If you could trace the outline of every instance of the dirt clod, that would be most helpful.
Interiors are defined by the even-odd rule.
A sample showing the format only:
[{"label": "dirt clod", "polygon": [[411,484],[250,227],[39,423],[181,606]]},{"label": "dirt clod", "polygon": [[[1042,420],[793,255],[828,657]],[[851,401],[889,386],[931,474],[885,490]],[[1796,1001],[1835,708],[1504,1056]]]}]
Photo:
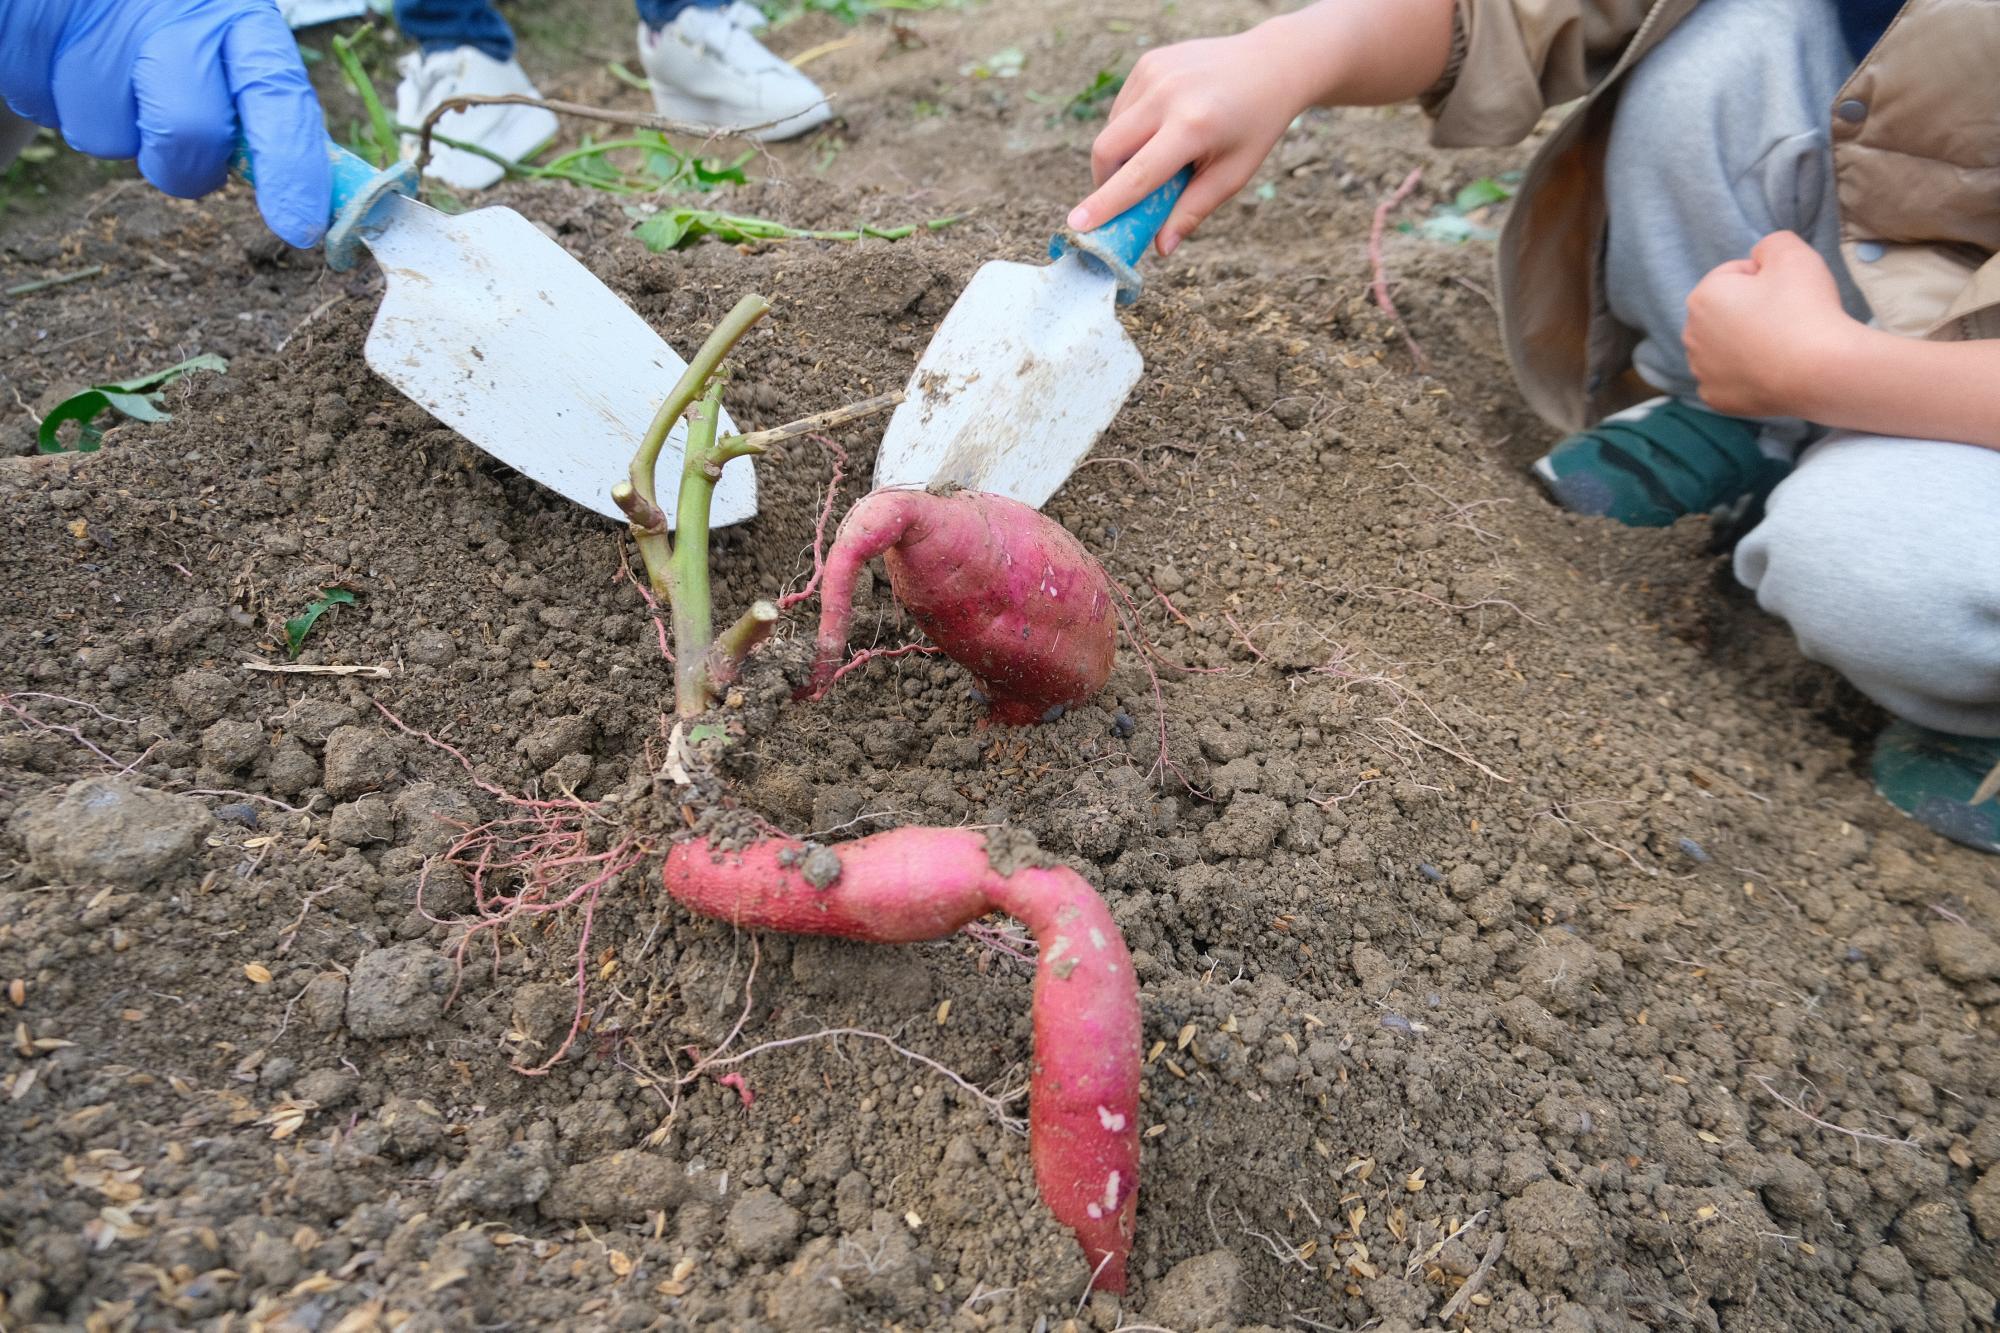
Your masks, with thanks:
[{"label": "dirt clod", "polygon": [[1243,1276],[1242,1263],[1232,1250],[1220,1249],[1189,1257],[1174,1266],[1158,1283],[1147,1306],[1148,1319],[1165,1326],[1194,1333],[1198,1330],[1230,1326],[1237,1309]]},{"label": "dirt clod", "polygon": [[349,1030],[363,1039],[382,1039],[415,1035],[427,1031],[441,1015],[450,977],[450,964],[429,945],[415,941],[365,952],[355,964],[347,987],[346,1018]]},{"label": "dirt clod", "polygon": [[96,881],[137,889],[165,877],[190,858],[212,820],[208,810],[197,800],[156,791],[122,778],[87,778],[69,785],[58,800],[22,815],[19,831],[40,872],[52,878],[84,885]]},{"label": "dirt clod", "polygon": [[538,1206],[545,1217],[591,1221],[609,1221],[646,1216],[657,1210],[672,1210],[689,1192],[689,1178],[684,1167],[658,1155],[631,1150],[620,1150],[573,1164],[563,1171]]},{"label": "dirt clod", "polygon": [[1953,922],[1935,922],[1928,927],[1931,954],[1939,971],[1954,981],[1965,983],[2000,980],[2000,944],[1989,935],[1964,924]]},{"label": "dirt clod", "polygon": [[381,789],[394,778],[398,761],[396,746],[388,735],[377,728],[349,724],[336,727],[326,734],[323,785],[328,794],[338,800],[345,800]]},{"label": "dirt clod", "polygon": [[748,1191],[732,1205],[727,1216],[726,1237],[737,1251],[754,1262],[771,1262],[782,1258],[789,1253],[803,1226],[802,1215],[767,1188]]},{"label": "dirt clod", "polygon": [[1603,1213],[1582,1190],[1553,1180],[1541,1180],[1529,1185],[1519,1196],[1508,1200],[1501,1209],[1507,1236],[1505,1257],[1535,1284],[1585,1295],[1595,1289],[1603,1276],[1599,1267],[1610,1245]]},{"label": "dirt clod", "polygon": [[799,862],[799,874],[811,887],[824,890],[838,881],[842,872],[842,864],[839,854],[834,848],[821,844],[810,844]]},{"label": "dirt clod", "polygon": [[543,1138],[474,1148],[463,1163],[446,1176],[438,1189],[437,1208],[447,1215],[467,1213],[489,1218],[534,1203],[545,1195],[555,1177],[557,1163],[554,1145]]}]

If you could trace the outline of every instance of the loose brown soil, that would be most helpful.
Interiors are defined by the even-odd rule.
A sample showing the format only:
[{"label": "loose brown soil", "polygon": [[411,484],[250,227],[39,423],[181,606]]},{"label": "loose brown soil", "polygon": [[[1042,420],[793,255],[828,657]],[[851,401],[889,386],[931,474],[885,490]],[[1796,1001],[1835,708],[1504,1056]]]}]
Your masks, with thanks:
[{"label": "loose brown soil", "polygon": [[[672,688],[618,531],[493,465],[372,377],[360,358],[377,284],[270,243],[240,196],[186,206],[119,184],[0,239],[0,285],[102,262],[104,277],[0,305],[6,609],[0,615],[0,1008],[0,1327],[295,1328],[1068,1327],[1955,1329],[1992,1326],[2000,1233],[2000,882],[1992,862],[1931,837],[1873,797],[1860,768],[1875,716],[1734,589],[1701,524],[1641,534],[1553,511],[1519,469],[1547,440],[1507,385],[1486,300],[1488,251],[1392,235],[1387,256],[1429,376],[1366,298],[1368,214],[1413,164],[1428,171],[1410,217],[1519,155],[1440,155],[1405,114],[1310,115],[1246,197],[1165,265],[1129,317],[1148,375],[1093,457],[1049,506],[1131,594],[1159,679],[1133,644],[1102,699],[1032,731],[982,730],[962,671],[924,657],[871,665],[817,706],[789,703],[810,634],[795,620],[745,679],[725,779],[744,808],[824,840],[906,823],[1005,825],[1086,874],[1109,898],[1139,967],[1147,1047],[1144,1175],[1130,1295],[1085,1299],[1079,1250],[1038,1205],[1024,1145],[980,1095],[1026,1082],[1029,970],[1003,933],[897,950],[737,934],[663,900],[656,851],[597,898],[586,947],[588,1028],[548,1075],[529,1077],[571,1027],[580,912],[484,933],[453,967],[473,887],[439,858],[463,826],[514,812],[487,787],[599,801],[594,848],[678,823],[661,722]],[[844,28],[815,18],[773,38],[787,52],[855,35],[813,68],[844,100],[840,127],[777,154],[722,206],[823,226],[970,212],[959,227],[903,242],[645,253],[616,202],[566,189],[507,187],[494,197],[545,224],[684,351],[746,290],[774,299],[727,399],[737,422],[762,427],[896,386],[979,262],[1033,256],[1086,176],[1089,131],[1023,94],[1067,95],[1136,48],[1261,15],[1241,3],[1110,18],[1038,1]],[[829,459],[805,445],[761,461],[762,514],[716,540],[718,599],[731,609],[802,578]],[[175,389],[171,425],[119,429],[96,456],[29,459],[30,418],[75,386],[201,351],[233,354],[231,371]],[[300,661],[383,668],[378,676],[265,675],[283,620],[335,585],[358,597],[321,622]],[[675,1086],[742,1021],[731,1050],[851,1028],[770,1050]],[[959,67],[1013,44],[1028,54],[1020,80],[971,81]],[[884,588],[864,591],[862,638],[905,634]],[[549,90],[634,99],[582,59]],[[855,496],[879,427],[845,431]]]}]

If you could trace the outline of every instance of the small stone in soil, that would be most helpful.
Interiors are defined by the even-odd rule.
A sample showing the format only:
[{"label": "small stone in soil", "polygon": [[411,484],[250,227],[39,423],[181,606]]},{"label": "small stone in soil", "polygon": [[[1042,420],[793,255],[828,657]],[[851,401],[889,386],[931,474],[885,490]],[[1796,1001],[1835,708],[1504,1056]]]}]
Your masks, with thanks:
[{"label": "small stone in soil", "polygon": [[1682,852],[1698,863],[1707,863],[1712,859],[1700,843],[1691,838],[1684,837],[1678,840],[1677,845]]},{"label": "small stone in soil", "polygon": [[388,802],[378,795],[372,795],[336,806],[329,821],[328,836],[336,844],[354,846],[390,841],[394,824],[392,812]]},{"label": "small stone in soil", "polygon": [[294,742],[281,746],[272,757],[265,778],[265,784],[271,792],[281,797],[295,796],[318,783],[320,779],[320,765],[304,747]]},{"label": "small stone in soil", "polygon": [[1131,716],[1121,710],[1114,715],[1113,722],[1113,731],[1115,735],[1122,739],[1131,737],[1136,732],[1136,722]]}]

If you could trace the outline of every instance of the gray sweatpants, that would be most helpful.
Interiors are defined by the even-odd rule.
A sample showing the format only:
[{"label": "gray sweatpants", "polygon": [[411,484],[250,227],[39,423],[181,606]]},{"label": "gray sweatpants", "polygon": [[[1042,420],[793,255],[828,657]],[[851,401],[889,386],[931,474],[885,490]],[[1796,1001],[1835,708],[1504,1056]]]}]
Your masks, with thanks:
[{"label": "gray sweatpants", "polygon": [[[1686,297],[1707,271],[1747,253],[1764,234],[1785,228],[1801,234],[1830,262],[1850,313],[1866,318],[1866,305],[1842,265],[1827,122],[1852,65],[1831,0],[1707,0],[1635,69],[1621,99],[1607,158],[1609,226],[1605,264],[1610,307],[1620,320],[1644,333],[1635,361],[1648,380],[1676,397],[1699,398],[1682,345]],[[1736,548],[1735,572],[1764,608],[1789,623],[1805,656],[1834,667],[1884,707],[1919,724],[1965,735],[2000,736],[2000,545],[1991,534],[2000,506],[2000,452],[1964,444],[1836,432],[1806,447],[1795,470],[1771,495],[1765,518]],[[1788,449],[1818,434],[1802,422],[1766,422],[1765,448]]]}]

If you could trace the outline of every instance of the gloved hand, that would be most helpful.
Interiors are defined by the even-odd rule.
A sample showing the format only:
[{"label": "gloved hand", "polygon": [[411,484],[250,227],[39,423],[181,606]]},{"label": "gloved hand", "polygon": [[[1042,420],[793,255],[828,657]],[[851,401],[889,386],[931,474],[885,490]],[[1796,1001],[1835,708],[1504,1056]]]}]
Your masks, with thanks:
[{"label": "gloved hand", "polygon": [[289,28],[272,0],[0,0],[0,94],[17,114],[60,132],[73,149],[100,158],[135,158],[143,176],[168,194],[193,199],[222,185],[239,134],[249,146],[260,210],[273,232],[297,247],[315,244],[326,228],[332,190],[323,118]]}]

